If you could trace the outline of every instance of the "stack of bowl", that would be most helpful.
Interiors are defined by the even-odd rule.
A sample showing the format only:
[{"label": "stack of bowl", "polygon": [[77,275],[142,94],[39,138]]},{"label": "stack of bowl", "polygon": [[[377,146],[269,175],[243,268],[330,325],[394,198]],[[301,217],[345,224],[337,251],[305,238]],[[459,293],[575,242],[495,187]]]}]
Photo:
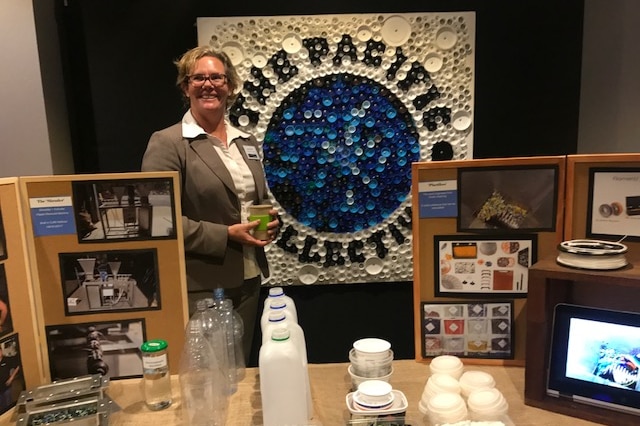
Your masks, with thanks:
[{"label": "stack of bowl", "polygon": [[357,390],[353,394],[353,402],[354,406],[361,410],[383,410],[391,407],[394,401],[394,395],[392,391],[392,386],[387,382],[376,380],[365,380],[359,385]]},{"label": "stack of bowl", "polygon": [[363,338],[354,342],[352,348],[349,352],[350,364],[348,369],[351,379],[353,390],[357,389],[360,383],[369,380],[380,380],[385,382],[389,382],[393,369],[392,363],[393,359],[393,353],[389,342],[378,338]]}]

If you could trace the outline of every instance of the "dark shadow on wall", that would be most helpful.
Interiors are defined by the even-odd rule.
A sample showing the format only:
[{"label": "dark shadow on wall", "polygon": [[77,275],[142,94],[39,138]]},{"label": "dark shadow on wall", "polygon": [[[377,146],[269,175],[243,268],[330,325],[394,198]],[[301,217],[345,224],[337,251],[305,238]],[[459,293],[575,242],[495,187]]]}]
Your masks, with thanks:
[{"label": "dark shadow on wall", "polygon": [[[394,359],[414,359],[413,285],[410,281],[390,283],[333,284],[306,286],[284,286],[285,294],[291,297],[295,302],[300,324],[305,334],[309,363],[349,362],[349,352],[355,340],[366,337],[377,337],[389,341],[394,352]],[[260,345],[262,338],[258,319],[255,329],[253,347],[249,366],[257,366]],[[261,310],[268,293],[268,287],[263,287],[261,291]]]},{"label": "dark shadow on wall", "polygon": [[521,2],[440,0],[418,3],[407,0],[397,0],[392,6],[358,2],[332,1],[311,3],[263,2],[251,6],[198,0],[151,0],[95,2],[80,0],[55,0],[68,99],[77,173],[138,171],[143,153],[151,133],[179,121],[184,111],[182,101],[175,84],[175,69],[172,61],[197,43],[196,17],[380,13],[403,13],[453,11],[476,11],[474,139],[474,158],[572,154],[577,152],[577,142],[584,0],[555,1],[551,0],[526,0]]}]

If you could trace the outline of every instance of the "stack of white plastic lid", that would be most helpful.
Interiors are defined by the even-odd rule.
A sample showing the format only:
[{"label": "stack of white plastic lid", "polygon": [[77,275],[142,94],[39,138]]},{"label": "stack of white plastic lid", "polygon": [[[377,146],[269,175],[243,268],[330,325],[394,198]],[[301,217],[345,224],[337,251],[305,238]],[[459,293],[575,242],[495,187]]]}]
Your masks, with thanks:
[{"label": "stack of white plastic lid", "polygon": [[475,370],[465,371],[464,366],[460,358],[450,355],[442,355],[432,359],[430,366],[431,374],[427,381],[418,405],[419,410],[430,424],[439,424],[456,423],[466,421],[501,422],[507,419],[508,403],[500,391],[495,388],[495,380],[492,375],[483,371]]},{"label": "stack of white plastic lid", "polygon": [[473,391],[480,390],[491,389],[495,387],[495,380],[490,374],[482,371],[477,371],[467,371],[462,374],[459,380],[462,395],[467,398]]},{"label": "stack of white plastic lid", "polygon": [[475,421],[499,421],[504,419],[508,412],[509,405],[501,392],[495,388],[489,388],[491,389],[476,390],[471,392],[467,398],[467,402],[470,418]]},{"label": "stack of white plastic lid", "polygon": [[461,395],[456,393],[445,392],[436,395],[430,398],[427,406],[429,419],[432,424],[439,424],[456,423],[467,419],[468,415],[467,405]]},{"label": "stack of white plastic lid", "polygon": [[432,374],[439,373],[446,374],[456,379],[456,380],[460,378],[463,373],[464,367],[463,363],[458,357],[450,355],[442,355],[437,357],[433,358],[429,366],[430,370]]},{"label": "stack of white plastic lid", "polygon": [[368,380],[379,380],[389,382],[393,369],[392,363],[393,359],[393,353],[390,343],[385,340],[377,338],[363,338],[354,342],[352,348],[349,353],[350,364],[348,370],[352,380],[352,388],[356,389],[361,382]]},{"label": "stack of white plastic lid", "polygon": [[457,379],[447,374],[439,373],[435,373],[430,376],[424,388],[418,408],[422,414],[427,415],[428,413],[428,405],[429,401],[433,396],[444,393],[452,393],[461,394],[461,388]]}]

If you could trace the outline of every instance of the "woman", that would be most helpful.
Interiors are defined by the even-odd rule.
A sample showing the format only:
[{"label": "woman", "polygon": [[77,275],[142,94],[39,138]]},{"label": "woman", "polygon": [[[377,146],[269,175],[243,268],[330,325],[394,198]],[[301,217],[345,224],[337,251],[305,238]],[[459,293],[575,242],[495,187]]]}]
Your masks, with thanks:
[{"label": "woman", "polygon": [[[279,224],[277,218],[268,223],[268,239],[264,241],[252,237],[252,231],[260,221],[248,222],[248,207],[253,204],[268,203],[266,179],[259,154],[259,145],[254,137],[232,126],[228,121],[227,110],[233,104],[241,84],[240,79],[228,56],[203,45],[189,50],[175,63],[178,72],[177,83],[189,106],[180,123],[152,134],[142,161],[142,171],[176,170],[180,173],[182,214],[186,262],[187,284],[190,316],[195,311],[196,300],[213,296],[213,288],[224,288],[226,297],[231,299],[244,321],[244,354],[248,361],[258,308],[261,275],[267,277],[269,272],[264,249],[276,236]],[[271,210],[272,218],[278,212]]]}]

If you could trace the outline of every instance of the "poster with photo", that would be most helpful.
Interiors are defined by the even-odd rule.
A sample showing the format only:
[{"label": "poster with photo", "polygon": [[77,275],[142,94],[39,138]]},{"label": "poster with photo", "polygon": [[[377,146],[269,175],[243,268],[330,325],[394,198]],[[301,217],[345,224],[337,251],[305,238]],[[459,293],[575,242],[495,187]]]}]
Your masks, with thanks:
[{"label": "poster with photo", "polygon": [[73,193],[73,203],[78,241],[82,243],[129,240],[176,239],[176,218],[173,181],[169,178],[142,178],[136,179],[101,180],[97,181],[72,181]]},{"label": "poster with photo", "polygon": [[46,326],[46,333],[51,380],[65,379],[92,374],[100,374],[111,379],[142,377],[142,361],[140,347],[146,339],[145,319],[129,319],[123,320]]},{"label": "poster with photo", "polygon": [[496,359],[514,359],[514,330],[513,301],[488,302],[484,301],[470,301],[468,302],[422,302],[421,333],[423,337],[423,357],[434,357],[442,355],[454,355],[460,357]]},{"label": "poster with photo", "polygon": [[586,233],[587,237],[611,240],[618,240],[624,237],[625,240],[640,241],[640,169],[606,168],[591,168],[589,172],[589,199],[587,211],[587,228]]},{"label": "poster with photo", "polygon": [[454,295],[469,295],[526,297],[528,290],[528,269],[537,259],[537,234],[500,236],[491,235],[434,235],[435,269],[435,296]]},{"label": "poster with photo", "polygon": [[6,239],[6,236],[4,228],[4,222],[2,216],[2,211],[0,207],[0,261],[5,260],[8,258]]},{"label": "poster with photo", "polygon": [[517,167],[498,167],[462,168],[458,170],[458,193],[460,210],[457,226],[459,232],[469,231],[478,232],[508,232],[555,231],[558,184],[558,170],[556,166],[519,166]]},{"label": "poster with photo", "polygon": [[63,297],[66,315],[88,314],[99,312],[116,312],[142,310],[156,310],[161,308],[161,300],[158,269],[157,249],[141,249],[139,250],[116,250],[93,252],[59,253]]},{"label": "poster with photo", "polygon": [[13,332],[13,320],[10,302],[9,301],[9,296],[6,272],[4,264],[0,264],[0,336],[3,336],[12,332]]},{"label": "poster with photo", "polygon": [[26,389],[22,368],[21,355],[19,345],[18,334],[15,334],[0,341],[0,414],[5,412],[15,406],[21,392]]}]

